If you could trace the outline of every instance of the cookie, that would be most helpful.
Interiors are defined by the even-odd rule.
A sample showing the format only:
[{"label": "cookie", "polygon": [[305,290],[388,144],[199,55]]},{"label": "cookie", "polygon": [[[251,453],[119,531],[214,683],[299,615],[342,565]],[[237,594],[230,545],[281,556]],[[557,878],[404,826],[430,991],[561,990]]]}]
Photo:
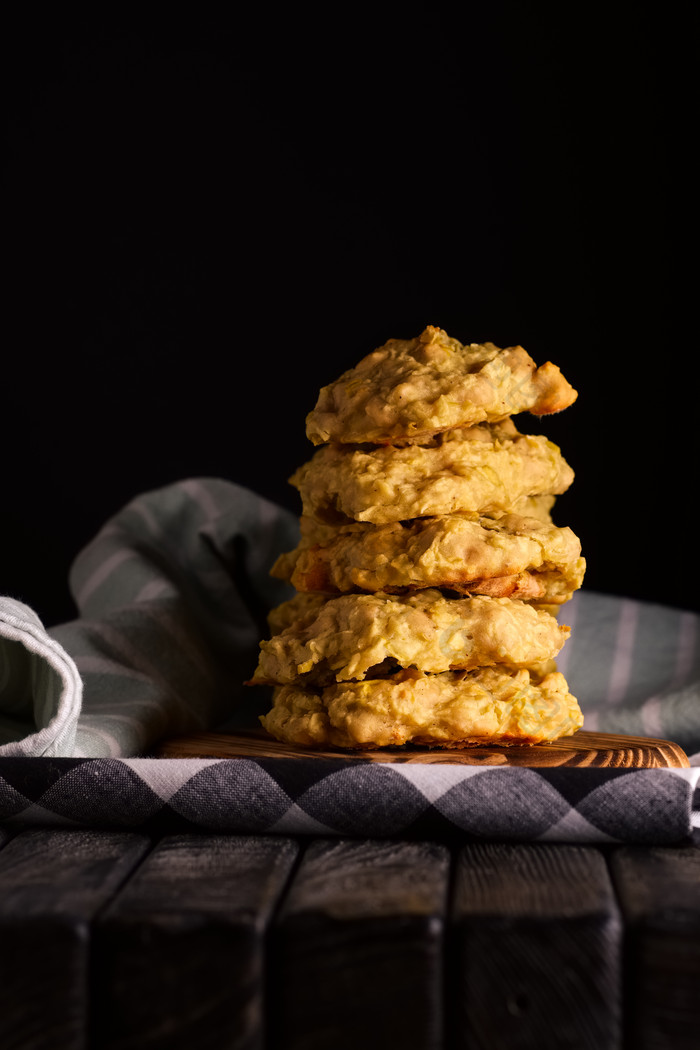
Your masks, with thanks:
[{"label": "cookie", "polygon": [[551,525],[535,519],[508,514],[493,518],[462,513],[375,526],[358,523],[327,530],[327,540],[308,547],[303,540],[295,551],[281,557],[272,568],[273,575],[288,579],[296,590],[347,593],[360,591],[397,593],[430,588],[448,589],[464,594],[482,594],[555,604],[564,603],[581,584],[585,570],[580,541],[570,528]]},{"label": "cookie", "polygon": [[433,516],[464,511],[491,514],[517,510],[524,514],[526,501],[532,496],[555,496],[566,492],[575,477],[557,445],[542,436],[521,435],[510,420],[500,424],[458,428],[436,435],[427,445],[379,446],[325,445],[288,480],[300,493],[303,514],[323,522],[337,523],[347,519],[381,524],[422,516]]},{"label": "cookie", "polygon": [[306,418],[306,436],[315,445],[331,442],[395,444],[417,442],[436,432],[486,422],[496,422],[524,410],[538,416],[558,412],[572,404],[578,394],[551,361],[538,367],[521,345],[502,349],[492,343],[464,345],[439,328],[429,325],[416,339],[392,339],[360,360],[358,364],[321,389],[316,405]]},{"label": "cookie", "polygon": [[570,694],[565,678],[557,671],[540,676],[526,669],[512,671],[495,666],[470,671],[433,674],[405,671],[389,677],[338,683],[315,691],[288,684],[275,690],[272,708],[261,720],[266,731],[277,740],[308,748],[372,749],[409,744],[446,748],[461,748],[473,745],[535,744],[570,735],[582,726],[583,719],[577,700]]},{"label": "cookie", "polygon": [[381,594],[356,594],[340,596],[304,607],[291,625],[261,643],[258,665],[252,680],[252,684],[329,684],[335,681],[362,680],[382,669],[412,668],[431,673],[496,665],[525,668],[553,660],[565,642],[570,630],[548,613],[521,602],[482,596],[447,599],[439,590],[423,590],[404,597]]}]

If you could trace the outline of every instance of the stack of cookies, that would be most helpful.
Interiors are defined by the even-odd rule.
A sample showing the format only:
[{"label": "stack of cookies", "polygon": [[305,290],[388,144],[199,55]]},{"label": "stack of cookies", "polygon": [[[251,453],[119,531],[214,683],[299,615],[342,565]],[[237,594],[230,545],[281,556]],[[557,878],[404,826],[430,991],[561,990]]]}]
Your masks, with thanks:
[{"label": "stack of cookies", "polygon": [[578,539],[570,529],[555,526],[550,516],[554,500],[570,486],[574,474],[552,441],[518,432],[511,416],[527,411],[537,416],[560,411],[575,401],[576,393],[553,363],[537,366],[521,346],[501,349],[492,344],[462,344],[431,325],[416,339],[391,339],[321,391],[315,408],[307,417],[307,437],[319,449],[290,479],[303,501],[298,548],[279,557],[272,575],[290,581],[297,594],[270,614],[271,637],[261,642],[259,662],[251,684],[274,685],[272,708],[260,721],[276,739],[304,747],[376,748],[408,744],[439,747],[542,742],[574,733],[583,723],[581,712],[554,660],[570,630],[557,620],[557,610],[582,583],[585,566]]}]

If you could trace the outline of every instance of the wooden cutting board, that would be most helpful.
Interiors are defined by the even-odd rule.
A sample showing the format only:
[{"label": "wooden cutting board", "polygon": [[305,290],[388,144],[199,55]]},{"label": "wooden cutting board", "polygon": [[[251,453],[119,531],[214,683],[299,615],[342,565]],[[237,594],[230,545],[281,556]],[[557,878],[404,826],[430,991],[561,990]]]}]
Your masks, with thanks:
[{"label": "wooden cutting board", "polygon": [[528,766],[533,767],[580,766],[634,768],[689,767],[688,757],[676,743],[660,739],[580,731],[573,736],[545,744],[530,746],[493,747],[479,746],[462,749],[436,749],[408,746],[372,751],[311,750],[294,747],[274,740],[261,730],[246,730],[231,734],[206,733],[167,740],[157,750],[158,757],[173,758],[198,757],[233,758],[285,758],[346,759],[390,763],[405,762],[482,765]]}]

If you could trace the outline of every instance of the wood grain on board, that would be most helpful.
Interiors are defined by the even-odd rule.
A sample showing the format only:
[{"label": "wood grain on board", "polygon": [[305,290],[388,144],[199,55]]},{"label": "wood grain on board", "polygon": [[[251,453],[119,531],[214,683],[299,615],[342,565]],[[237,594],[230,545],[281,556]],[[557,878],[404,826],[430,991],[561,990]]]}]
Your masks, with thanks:
[{"label": "wood grain on board", "polygon": [[623,926],[604,858],[598,850],[573,844],[515,844],[494,842],[469,844],[458,853],[454,878],[450,929],[452,954],[448,974],[448,1006],[455,1049],[477,1047],[499,1050],[525,1050],[530,1047],[574,1047],[619,1050],[621,1043]]},{"label": "wood grain on board", "polygon": [[535,767],[580,766],[630,768],[689,767],[688,757],[676,743],[660,739],[580,731],[569,737],[541,745],[500,747],[494,746],[476,746],[460,749],[443,749],[408,746],[365,751],[313,750],[295,747],[276,741],[261,730],[246,730],[231,734],[205,733],[166,740],[157,750],[158,757],[285,758],[350,759],[389,763],[425,763],[526,766]]},{"label": "wood grain on board", "polygon": [[269,942],[270,982],[270,1046],[278,1050],[340,1050],[344,1048],[387,1050],[395,1047],[435,1050],[442,1046],[444,957],[451,860],[449,851],[437,843],[378,840],[315,839],[308,844],[276,916]]},{"label": "wood grain on board", "polygon": [[265,933],[297,859],[298,845],[284,836],[180,835],[162,837],[127,884],[93,924],[93,1016],[99,1020],[93,1029],[94,1046],[104,1050],[148,1048],[152,1050],[219,1050],[226,1047],[259,1050],[265,1045]]},{"label": "wood grain on board", "polygon": [[80,1050],[86,1048],[90,990],[89,978],[90,958],[89,930],[96,917],[138,865],[151,844],[146,836],[130,832],[55,828],[34,828],[20,831],[0,850],[0,1019],[0,1047],[21,1050]]},{"label": "wood grain on board", "polygon": [[627,846],[612,850],[610,857],[610,872],[625,926],[623,962],[626,982],[629,1045],[637,1047],[668,1047],[678,1050],[697,1047],[700,1025],[700,843],[676,846],[651,847]]}]

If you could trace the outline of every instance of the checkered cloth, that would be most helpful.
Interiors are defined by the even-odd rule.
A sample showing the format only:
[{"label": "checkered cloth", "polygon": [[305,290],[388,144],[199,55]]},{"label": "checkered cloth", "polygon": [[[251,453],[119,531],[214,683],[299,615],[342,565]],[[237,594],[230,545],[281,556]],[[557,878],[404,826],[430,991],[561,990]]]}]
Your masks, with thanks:
[{"label": "checkered cloth", "polygon": [[0,819],[11,826],[34,824],[279,833],[482,837],[513,840],[669,843],[689,837],[700,805],[700,618],[689,612],[582,591],[565,608],[572,633],[558,661],[583,709],[586,728],[675,740],[691,757],[691,769],[638,770],[498,767],[372,763],[354,759],[159,759],[147,757],[161,738],[211,729],[250,728],[270,700],[267,691],[242,687],[254,668],[267,610],[290,593],[268,573],[275,556],[298,542],[298,519],[291,513],[234,484],[216,479],[190,479],[136,498],[110,520],[76,560],[69,579],[80,617],[46,631],[34,611],[11,599],[0,599]]},{"label": "checkered cloth", "polygon": [[346,759],[46,759],[7,759],[0,763],[0,813],[7,826],[37,825],[134,829],[164,833],[195,830],[221,833],[460,839],[490,839],[510,841],[671,844],[690,838],[692,795],[700,774],[700,768],[629,770],[560,767],[551,769],[452,765],[382,764]]}]

